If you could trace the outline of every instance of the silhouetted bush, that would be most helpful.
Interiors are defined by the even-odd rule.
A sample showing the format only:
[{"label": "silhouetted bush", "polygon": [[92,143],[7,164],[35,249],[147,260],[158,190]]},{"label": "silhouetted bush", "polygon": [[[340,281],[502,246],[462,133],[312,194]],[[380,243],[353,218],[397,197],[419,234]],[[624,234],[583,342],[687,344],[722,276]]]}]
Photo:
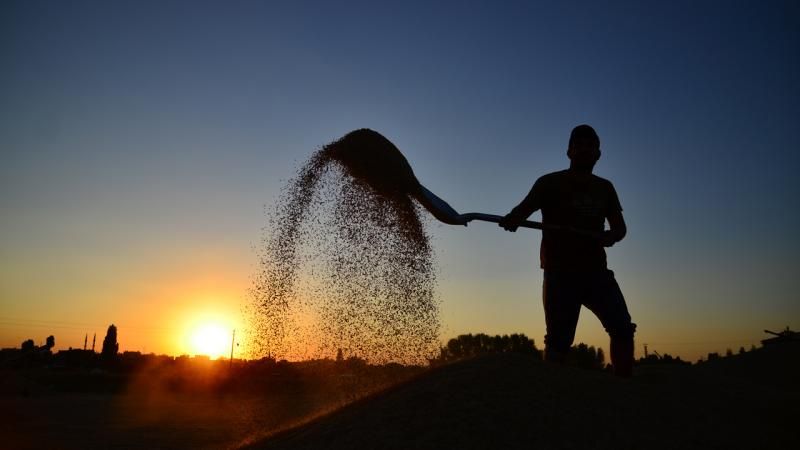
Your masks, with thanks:
[{"label": "silhouetted bush", "polygon": [[440,349],[440,356],[436,359],[431,361],[432,364],[447,362],[490,354],[514,352],[515,353],[528,354],[538,359],[541,359],[541,353],[536,347],[534,341],[523,334],[502,335],[489,336],[480,332],[479,334],[465,334],[449,340],[446,346]]},{"label": "silhouetted bush", "polygon": [[672,364],[683,365],[691,365],[691,362],[685,361],[679,357],[681,356],[673,357],[669,354],[659,355],[657,352],[649,354],[647,357],[640,358],[637,362],[637,364],[642,365]]},{"label": "silhouetted bush", "polygon": [[49,351],[55,346],[55,339],[53,335],[51,335],[47,337],[46,340],[45,348]]},{"label": "silhouetted bush", "polygon": [[604,363],[605,359],[603,351],[592,346],[588,346],[584,343],[580,343],[572,347],[566,359],[566,363],[572,365],[589,369],[602,369],[606,366]]},{"label": "silhouetted bush", "polygon": [[21,344],[21,350],[24,352],[30,352],[34,351],[36,347],[35,346],[33,339],[28,339]]}]

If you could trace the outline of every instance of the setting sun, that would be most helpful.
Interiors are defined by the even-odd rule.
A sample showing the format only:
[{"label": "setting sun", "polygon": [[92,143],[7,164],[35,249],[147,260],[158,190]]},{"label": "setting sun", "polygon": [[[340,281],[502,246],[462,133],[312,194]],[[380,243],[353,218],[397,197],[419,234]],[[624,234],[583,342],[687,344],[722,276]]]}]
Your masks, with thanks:
[{"label": "setting sun", "polygon": [[205,323],[198,326],[191,332],[190,341],[191,349],[194,354],[206,355],[212,358],[218,358],[222,356],[226,356],[229,352],[231,339],[231,330],[216,323]]}]

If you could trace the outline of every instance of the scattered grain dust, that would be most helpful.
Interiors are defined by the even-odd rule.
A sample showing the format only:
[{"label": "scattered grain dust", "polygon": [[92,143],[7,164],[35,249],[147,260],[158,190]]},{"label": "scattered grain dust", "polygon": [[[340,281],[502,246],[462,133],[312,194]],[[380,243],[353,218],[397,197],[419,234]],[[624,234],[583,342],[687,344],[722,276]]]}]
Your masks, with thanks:
[{"label": "scattered grain dust", "polygon": [[[374,182],[375,171],[365,178],[354,159],[372,143],[391,147],[404,162],[404,158],[389,141],[371,130],[357,130],[317,151],[287,185],[277,203],[259,250],[260,268],[255,277],[250,296],[251,341],[249,346],[255,355],[292,360],[332,357],[341,349],[345,357],[356,356],[374,363],[396,362],[410,364],[424,363],[438,351],[439,325],[438,304],[434,297],[435,267],[431,246],[417,207],[406,191],[389,191]],[[362,146],[355,152],[351,151],[354,145]]]}]

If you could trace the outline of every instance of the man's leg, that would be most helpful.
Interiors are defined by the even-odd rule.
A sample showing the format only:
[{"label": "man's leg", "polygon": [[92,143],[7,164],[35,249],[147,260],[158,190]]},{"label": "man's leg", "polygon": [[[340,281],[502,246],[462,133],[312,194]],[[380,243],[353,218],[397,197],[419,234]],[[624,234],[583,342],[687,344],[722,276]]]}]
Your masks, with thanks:
[{"label": "man's leg", "polygon": [[590,296],[586,300],[584,304],[599,318],[610,337],[610,356],[615,375],[626,377],[632,377],[634,357],[634,336],[636,324],[632,323],[624,298],[612,271],[608,270],[596,275],[593,279]]},{"label": "man's leg", "polygon": [[545,360],[553,362],[563,362],[573,342],[581,306],[579,294],[580,290],[579,281],[568,274],[556,272],[544,272],[543,300],[546,324],[545,347]]}]

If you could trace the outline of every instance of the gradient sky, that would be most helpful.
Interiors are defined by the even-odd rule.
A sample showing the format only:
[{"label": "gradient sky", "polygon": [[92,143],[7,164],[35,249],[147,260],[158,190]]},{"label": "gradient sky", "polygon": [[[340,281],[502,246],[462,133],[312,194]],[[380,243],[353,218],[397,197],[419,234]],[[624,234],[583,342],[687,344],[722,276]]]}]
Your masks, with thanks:
[{"label": "gradient sky", "polygon": [[[638,327],[637,346],[694,359],[708,352],[758,344],[764,329],[800,328],[800,229],[797,126],[800,120],[800,13],[796,1],[546,2],[279,2],[77,2],[6,1],[0,9],[0,347],[18,346],[23,339],[56,335],[57,348],[82,347],[85,333],[103,335],[109,323],[118,324],[121,350],[185,353],[186,330],[210,317],[232,327],[243,327],[239,312],[256,265],[256,252],[269,211],[283,184],[316,148],[358,127],[379,130],[404,152],[422,183],[460,210],[503,214],[519,202],[539,175],[567,167],[566,144],[571,127],[586,122],[598,129],[604,153],[594,172],[615,182],[629,227],[628,238],[609,250],[609,258]],[[466,332],[526,333],[541,346],[544,331],[537,231],[504,232],[493,224],[475,223],[466,228],[430,224],[438,259],[444,339]],[[576,340],[608,348],[597,319],[584,309]]]}]

